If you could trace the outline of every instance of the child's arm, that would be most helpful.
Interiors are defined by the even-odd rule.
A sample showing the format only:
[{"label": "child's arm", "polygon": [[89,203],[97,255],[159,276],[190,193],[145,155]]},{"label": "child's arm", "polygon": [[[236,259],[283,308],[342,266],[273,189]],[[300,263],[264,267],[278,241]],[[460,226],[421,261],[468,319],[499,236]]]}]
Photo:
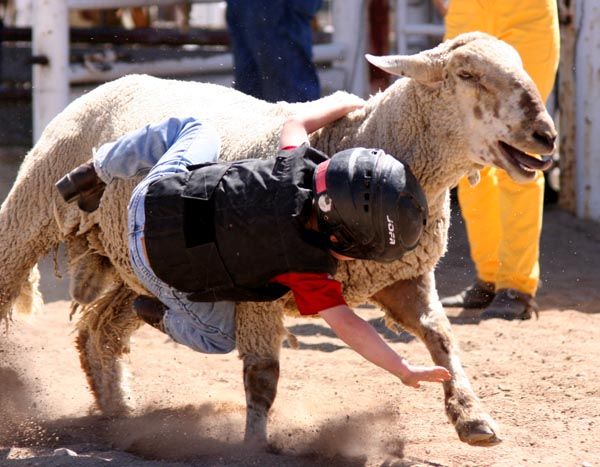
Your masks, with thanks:
[{"label": "child's arm", "polygon": [[280,148],[292,146],[297,147],[304,143],[308,142],[308,135],[313,132],[353,111],[363,106],[365,101],[359,97],[349,94],[345,94],[335,101],[330,100],[320,101],[316,101],[307,105],[308,109],[292,117],[285,122],[282,129],[280,137]]},{"label": "child's arm", "polygon": [[406,385],[418,388],[420,381],[433,382],[440,382],[447,381],[452,377],[447,369],[439,366],[414,366],[409,363],[388,346],[371,325],[358,316],[348,306],[341,305],[324,310],[319,313],[330,326],[337,336],[367,360],[397,376]]}]

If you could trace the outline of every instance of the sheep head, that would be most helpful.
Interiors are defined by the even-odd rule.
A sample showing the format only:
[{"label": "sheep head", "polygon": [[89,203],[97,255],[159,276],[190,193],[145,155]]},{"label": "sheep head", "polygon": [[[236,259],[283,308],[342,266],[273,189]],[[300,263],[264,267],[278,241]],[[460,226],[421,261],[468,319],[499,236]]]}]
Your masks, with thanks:
[{"label": "sheep head", "polygon": [[[475,32],[463,34],[445,42],[433,49],[409,56],[366,57],[372,64],[392,74],[409,78],[450,100],[454,105],[463,121],[469,152],[468,157],[477,164],[494,166],[505,170],[516,182],[528,182],[534,178],[536,170],[545,170],[552,164],[550,155],[554,152],[557,132],[534,83],[525,71],[520,57],[516,50],[506,43],[487,34]],[[529,154],[547,155],[540,159]]]}]

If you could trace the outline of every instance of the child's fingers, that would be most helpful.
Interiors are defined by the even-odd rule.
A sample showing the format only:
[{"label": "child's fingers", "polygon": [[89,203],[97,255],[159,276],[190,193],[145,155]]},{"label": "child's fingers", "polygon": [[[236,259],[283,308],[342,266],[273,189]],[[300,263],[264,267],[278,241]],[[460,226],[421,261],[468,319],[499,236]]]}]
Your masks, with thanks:
[{"label": "child's fingers", "polygon": [[442,367],[434,367],[423,373],[421,380],[431,382],[442,382],[450,380],[451,375],[447,369]]},{"label": "child's fingers", "polygon": [[435,370],[436,375],[438,375],[443,381],[447,381],[451,379],[451,375],[449,371],[446,368],[442,367],[436,367]]},{"label": "child's fingers", "polygon": [[435,375],[428,375],[425,377],[421,378],[421,381],[434,382],[441,382],[446,381],[443,377]]},{"label": "child's fingers", "polygon": [[434,367],[413,367],[413,371],[412,376],[403,379],[403,383],[411,387],[418,388],[420,387],[419,382],[430,382],[441,383],[451,379],[451,375],[447,368],[436,366]]},{"label": "child's fingers", "polygon": [[354,111],[363,107],[363,105],[357,105],[351,104],[353,105],[347,105],[343,106],[343,112],[346,114],[348,114]]},{"label": "child's fingers", "polygon": [[451,375],[449,371],[446,368],[438,366],[434,366],[436,367],[427,367],[423,368],[423,372],[427,374],[432,375],[449,378]]},{"label": "child's fingers", "polygon": [[366,103],[366,101],[359,97],[354,95],[347,95],[343,101],[342,100],[341,105],[347,109],[349,113],[350,112],[359,108],[363,107]]},{"label": "child's fingers", "polygon": [[352,104],[359,105],[363,105],[367,102],[364,99],[356,95],[352,94],[348,94],[344,97],[346,97],[346,102]]}]

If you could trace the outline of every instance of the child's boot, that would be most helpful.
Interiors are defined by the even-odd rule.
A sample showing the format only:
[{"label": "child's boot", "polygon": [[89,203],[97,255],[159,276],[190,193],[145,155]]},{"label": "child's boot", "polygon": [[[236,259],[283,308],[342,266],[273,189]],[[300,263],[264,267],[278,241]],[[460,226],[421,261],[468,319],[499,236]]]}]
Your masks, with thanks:
[{"label": "child's boot", "polygon": [[64,200],[68,203],[77,201],[79,208],[87,212],[94,212],[98,207],[106,185],[98,176],[91,161],[77,167],[59,180],[55,185]]},{"label": "child's boot", "polygon": [[164,315],[167,308],[164,304],[157,299],[149,296],[139,295],[133,302],[132,306],[134,311],[141,320],[164,333],[165,332],[163,322]]}]

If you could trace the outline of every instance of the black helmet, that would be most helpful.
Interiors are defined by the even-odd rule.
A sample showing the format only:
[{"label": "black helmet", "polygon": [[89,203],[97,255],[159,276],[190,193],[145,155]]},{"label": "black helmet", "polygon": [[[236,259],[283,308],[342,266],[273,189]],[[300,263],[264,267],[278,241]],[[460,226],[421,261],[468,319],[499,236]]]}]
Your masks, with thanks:
[{"label": "black helmet", "polygon": [[416,247],[426,222],[428,212],[426,199],[417,180],[407,166],[382,150],[375,149],[353,148],[337,153],[330,159],[318,165],[314,175],[314,183],[319,231],[328,236],[334,235],[338,241],[331,243],[330,248],[336,252],[352,258],[382,261],[392,261],[400,258],[406,252]]}]

